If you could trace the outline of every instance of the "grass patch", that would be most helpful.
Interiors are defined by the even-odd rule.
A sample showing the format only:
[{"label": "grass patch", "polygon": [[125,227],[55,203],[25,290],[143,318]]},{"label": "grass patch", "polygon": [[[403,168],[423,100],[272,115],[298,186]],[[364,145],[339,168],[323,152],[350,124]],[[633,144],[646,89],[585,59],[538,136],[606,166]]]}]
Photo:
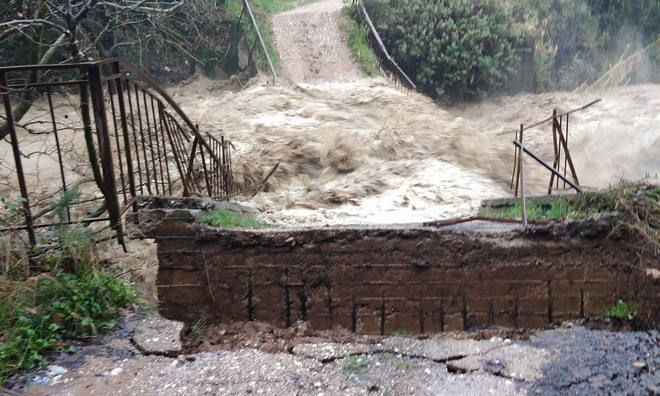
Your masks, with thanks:
[{"label": "grass patch", "polygon": [[412,369],[416,367],[415,363],[409,360],[401,360],[397,362],[395,366],[397,370],[408,370]]},{"label": "grass patch", "polygon": [[384,359],[382,360],[390,360],[395,358],[396,356],[394,353],[390,352],[384,352],[379,355]]},{"label": "grass patch", "polygon": [[207,323],[207,319],[205,315],[201,317],[201,318],[191,325],[190,331],[185,337],[186,339],[191,341],[202,340],[208,337],[213,327]]},{"label": "grass patch", "polygon": [[368,30],[367,26],[362,26],[357,22],[359,19],[357,5],[343,7],[342,12],[343,17],[339,27],[347,34],[347,44],[355,61],[358,63],[366,74],[371,77],[379,75],[378,61],[372,51],[367,41],[368,34]]},{"label": "grass patch", "polygon": [[304,0],[300,1],[294,0],[251,0],[250,5],[256,4],[260,9],[269,14],[276,14],[288,11],[296,7],[311,3],[316,0]]},{"label": "grass patch", "polygon": [[393,336],[403,336],[409,333],[404,329],[397,329],[390,334]]},{"label": "grass patch", "polygon": [[[583,217],[586,215],[580,206],[568,202],[559,198],[549,203],[535,203],[528,200],[526,207],[526,215],[529,220],[562,220]],[[493,212],[488,216],[498,218],[522,219],[521,203],[516,203],[515,205]]]},{"label": "grass patch", "polygon": [[626,304],[623,300],[619,299],[615,305],[610,308],[606,311],[605,316],[611,317],[619,319],[626,319],[630,320],[634,319],[636,312],[638,308],[635,304]]},{"label": "grass patch", "polygon": [[226,209],[220,209],[207,215],[201,219],[200,223],[208,226],[224,228],[257,228],[263,226],[259,221],[242,217],[230,210]]},{"label": "grass patch", "polygon": [[21,372],[43,366],[45,353],[61,351],[72,351],[68,341],[93,336],[115,327],[117,318],[121,316],[121,308],[140,301],[134,287],[123,283],[120,276],[114,277],[104,272],[96,254],[94,235],[82,226],[71,226],[56,230],[56,237],[43,248],[28,249],[13,235],[4,235],[6,246],[0,279],[0,385]]},{"label": "grass patch", "polygon": [[[638,182],[622,182],[603,191],[584,193],[579,200],[572,202],[559,198],[548,203],[538,204],[528,201],[527,208],[527,215],[529,220],[572,220],[591,217],[596,218],[604,214],[613,214],[616,218],[616,232],[626,232],[633,237],[633,243],[637,244],[636,248],[641,252],[646,251],[649,244],[653,251],[660,250],[660,187],[643,181]],[[510,207],[491,213],[490,217],[521,219],[520,203]],[[652,262],[651,266],[658,267],[656,263]]]},{"label": "grass patch", "polygon": [[368,365],[361,356],[349,356],[345,356],[346,364],[343,369],[346,374],[353,375],[362,375],[368,371]]}]

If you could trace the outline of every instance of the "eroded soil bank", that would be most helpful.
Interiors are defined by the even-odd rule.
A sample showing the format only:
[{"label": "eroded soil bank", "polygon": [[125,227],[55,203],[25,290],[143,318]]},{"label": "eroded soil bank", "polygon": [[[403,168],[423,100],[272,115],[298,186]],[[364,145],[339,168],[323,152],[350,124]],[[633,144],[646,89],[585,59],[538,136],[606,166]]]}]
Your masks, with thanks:
[{"label": "eroded soil bank", "polygon": [[359,226],[294,228],[224,229],[201,226],[196,222],[206,202],[191,209],[142,208],[138,235],[156,239],[159,263],[157,283],[161,314],[172,319],[193,323],[203,318],[210,324],[256,319],[284,329],[299,320],[308,321],[313,330],[325,330],[339,326],[354,332],[384,335],[401,329],[411,333],[439,332],[495,325],[516,328],[540,328],[564,320],[599,317],[620,299],[639,305],[638,314],[651,324],[656,323],[660,301],[656,291],[660,281],[653,276],[658,272],[641,266],[639,252],[624,235],[613,233],[615,219],[605,217],[524,229],[517,224],[476,222],[438,228],[417,225],[397,226]]}]

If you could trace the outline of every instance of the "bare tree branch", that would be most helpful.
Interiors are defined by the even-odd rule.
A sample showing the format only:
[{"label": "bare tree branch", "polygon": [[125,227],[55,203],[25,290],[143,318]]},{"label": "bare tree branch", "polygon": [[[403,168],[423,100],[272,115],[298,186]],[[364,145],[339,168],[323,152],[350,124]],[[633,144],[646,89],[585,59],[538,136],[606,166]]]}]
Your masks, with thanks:
[{"label": "bare tree branch", "polygon": [[184,2],[180,1],[172,3],[164,3],[169,5],[169,8],[164,8],[152,6],[145,6],[146,3],[152,3],[146,0],[142,0],[134,3],[128,2],[131,5],[124,5],[118,4],[114,2],[99,2],[98,5],[113,8],[124,11],[129,10],[138,10],[148,12],[162,13],[165,14],[174,12],[182,6]]},{"label": "bare tree branch", "polygon": [[[20,121],[29,110],[32,104],[32,97],[33,91],[31,90],[24,91],[23,99],[13,110],[12,114],[15,121]],[[47,64],[55,53],[57,49],[64,41],[67,36],[66,34],[62,34],[50,47],[36,64],[41,65]],[[6,121],[0,125],[0,139],[4,139],[9,133],[9,126]],[[25,83],[35,83],[38,79],[38,73],[36,72],[29,75]]]},{"label": "bare tree branch", "polygon": [[[31,20],[14,20],[6,22],[0,23],[0,28],[9,27],[14,27],[14,25],[25,25],[22,27],[26,27],[38,24],[44,24],[54,28],[64,33],[68,32],[66,28],[47,20],[43,19],[33,19]],[[0,38],[2,37],[0,34]]]}]

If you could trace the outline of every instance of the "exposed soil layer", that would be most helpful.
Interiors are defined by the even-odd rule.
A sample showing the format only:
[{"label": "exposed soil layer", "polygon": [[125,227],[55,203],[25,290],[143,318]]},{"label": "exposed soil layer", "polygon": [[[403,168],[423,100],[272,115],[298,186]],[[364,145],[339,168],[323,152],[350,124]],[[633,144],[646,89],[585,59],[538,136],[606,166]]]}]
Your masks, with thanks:
[{"label": "exposed soil layer", "polygon": [[199,227],[185,209],[142,211],[141,234],[156,239],[159,260],[158,287],[161,314],[172,319],[193,323],[203,318],[210,324],[249,320],[262,321],[281,328],[289,327],[299,320],[308,321],[312,330],[328,330],[337,326],[362,334],[383,335],[402,330],[412,333],[440,332],[492,325],[517,328],[542,328],[558,321],[600,316],[620,298],[640,305],[639,315],[654,323],[660,304],[656,291],[659,281],[639,265],[639,254],[626,239],[612,235],[612,219],[591,220],[524,229],[511,225],[489,227],[487,223],[471,228],[471,224],[437,229],[426,227],[354,227],[236,230]]},{"label": "exposed soil layer", "polygon": [[[381,341],[385,337],[358,334],[337,326],[330,330],[313,330],[308,322],[298,322],[285,329],[276,327],[267,323],[254,321],[230,323],[211,325],[202,321],[191,324],[187,324],[182,333],[182,338],[184,342],[184,353],[188,354],[237,349],[252,348],[271,353],[291,353],[297,345],[313,343],[318,344],[327,343],[375,344]],[[476,328],[469,331],[452,331],[441,333],[411,335],[402,330],[394,333],[416,339],[443,338],[461,340],[487,340],[497,336],[503,339],[524,340],[528,339],[535,330],[523,329],[516,329],[492,326],[488,328]]]}]

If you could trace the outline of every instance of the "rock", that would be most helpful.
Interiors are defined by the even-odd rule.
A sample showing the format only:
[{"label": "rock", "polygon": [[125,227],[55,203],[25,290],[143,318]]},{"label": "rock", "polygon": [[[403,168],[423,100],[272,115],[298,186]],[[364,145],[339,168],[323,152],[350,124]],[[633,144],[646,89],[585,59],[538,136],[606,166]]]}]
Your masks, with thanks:
[{"label": "rock", "polygon": [[490,359],[492,360],[488,360],[483,363],[483,369],[488,372],[490,372],[496,375],[499,375],[507,366],[505,361],[501,361],[496,359]]},{"label": "rock", "polygon": [[182,350],[180,335],[184,325],[182,322],[172,321],[156,315],[151,315],[139,321],[135,327],[132,339],[135,344],[142,353],[147,354],[151,354],[173,356],[178,356]]},{"label": "rock", "polygon": [[249,56],[250,58],[248,45],[246,43],[245,37],[241,37],[241,38],[238,45],[238,67],[242,70],[243,70],[248,66],[249,62]]},{"label": "rock", "polygon": [[116,376],[122,373],[123,371],[123,369],[121,368],[115,368],[110,371],[109,376]]},{"label": "rock", "polygon": [[634,368],[644,372],[648,372],[649,370],[647,363],[643,362],[635,362],[630,365]]},{"label": "rock", "polygon": [[51,377],[53,377],[58,375],[62,375],[68,372],[69,370],[61,366],[55,365],[48,365],[46,369],[46,376]]}]

